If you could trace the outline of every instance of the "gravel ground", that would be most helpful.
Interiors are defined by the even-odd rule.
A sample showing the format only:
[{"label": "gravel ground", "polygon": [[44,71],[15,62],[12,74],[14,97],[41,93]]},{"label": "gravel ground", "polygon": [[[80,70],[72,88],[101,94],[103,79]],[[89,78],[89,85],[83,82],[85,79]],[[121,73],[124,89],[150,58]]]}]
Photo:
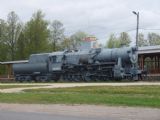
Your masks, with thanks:
[{"label": "gravel ground", "polygon": [[48,88],[58,88],[73,87],[88,86],[102,86],[106,85],[111,86],[133,86],[137,85],[135,86],[140,85],[160,85],[160,82],[129,82],[127,83],[23,83],[25,84],[20,83],[16,83],[4,84],[0,84],[1,85],[48,85],[46,86],[30,87],[14,88],[4,89],[0,89],[0,92],[3,93],[9,93],[22,92],[23,90],[30,89]]},{"label": "gravel ground", "polygon": [[133,107],[119,107],[105,106],[87,105],[61,105],[59,104],[53,105],[29,104],[0,104],[0,111],[12,111],[17,112],[36,113],[42,113],[61,116],[83,117],[94,118],[99,118],[99,120],[103,119],[107,119],[108,120],[110,118],[116,120],[160,120],[160,109]]}]

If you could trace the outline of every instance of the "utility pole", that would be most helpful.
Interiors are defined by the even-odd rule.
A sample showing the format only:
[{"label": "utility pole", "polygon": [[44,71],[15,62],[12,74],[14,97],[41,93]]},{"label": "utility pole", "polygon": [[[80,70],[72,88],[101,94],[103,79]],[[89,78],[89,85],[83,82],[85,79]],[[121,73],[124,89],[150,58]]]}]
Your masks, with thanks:
[{"label": "utility pole", "polygon": [[138,37],[139,25],[139,12],[137,12],[133,11],[133,15],[134,13],[137,17],[137,22],[136,35],[136,46],[138,46]]}]

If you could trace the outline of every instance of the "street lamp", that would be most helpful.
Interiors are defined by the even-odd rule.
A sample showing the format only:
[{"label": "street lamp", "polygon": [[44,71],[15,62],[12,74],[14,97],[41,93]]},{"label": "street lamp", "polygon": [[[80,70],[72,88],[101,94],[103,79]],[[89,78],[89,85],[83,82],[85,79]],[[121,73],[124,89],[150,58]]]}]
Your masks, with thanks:
[{"label": "street lamp", "polygon": [[136,46],[139,46],[137,45],[138,43],[138,36],[139,24],[139,12],[132,11],[134,15],[135,14],[137,17],[137,22],[136,35]]}]

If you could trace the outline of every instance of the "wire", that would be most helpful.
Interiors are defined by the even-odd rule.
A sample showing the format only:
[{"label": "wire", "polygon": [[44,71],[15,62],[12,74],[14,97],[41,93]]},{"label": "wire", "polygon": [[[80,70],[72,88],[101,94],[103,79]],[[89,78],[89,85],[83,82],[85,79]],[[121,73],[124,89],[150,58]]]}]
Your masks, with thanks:
[{"label": "wire", "polygon": [[146,28],[140,28],[143,30],[160,30],[160,28],[156,29],[152,29],[148,28],[144,29]]}]

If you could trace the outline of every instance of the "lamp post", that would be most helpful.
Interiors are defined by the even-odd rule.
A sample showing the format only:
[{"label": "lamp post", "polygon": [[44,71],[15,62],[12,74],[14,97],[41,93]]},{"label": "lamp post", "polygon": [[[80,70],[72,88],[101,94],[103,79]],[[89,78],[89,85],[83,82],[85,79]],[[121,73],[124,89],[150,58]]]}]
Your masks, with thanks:
[{"label": "lamp post", "polygon": [[136,46],[138,46],[138,36],[139,24],[139,12],[132,11],[134,15],[135,14],[137,17],[137,22],[136,35]]}]

